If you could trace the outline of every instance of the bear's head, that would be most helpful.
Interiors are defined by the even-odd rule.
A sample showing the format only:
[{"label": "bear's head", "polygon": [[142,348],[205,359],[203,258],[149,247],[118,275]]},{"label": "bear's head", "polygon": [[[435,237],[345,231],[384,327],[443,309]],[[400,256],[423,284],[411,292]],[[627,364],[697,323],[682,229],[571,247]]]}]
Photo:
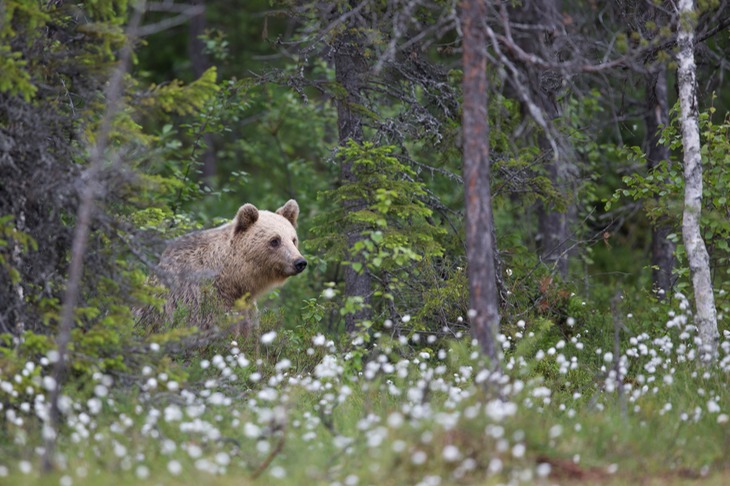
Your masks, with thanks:
[{"label": "bear's head", "polygon": [[273,287],[283,284],[288,277],[301,273],[307,267],[307,262],[302,256],[298,248],[298,239],[296,229],[299,207],[295,200],[289,200],[286,204],[274,212],[259,210],[252,204],[246,204],[240,207],[232,223],[231,236],[230,258],[240,275],[246,282],[246,291],[254,299],[260,294]]}]

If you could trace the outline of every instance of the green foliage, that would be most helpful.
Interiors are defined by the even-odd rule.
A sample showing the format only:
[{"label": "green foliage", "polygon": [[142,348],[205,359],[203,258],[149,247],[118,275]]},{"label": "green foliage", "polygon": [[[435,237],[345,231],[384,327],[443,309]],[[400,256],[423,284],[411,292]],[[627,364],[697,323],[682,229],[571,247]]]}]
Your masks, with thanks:
[{"label": "green foliage", "polygon": [[[728,280],[725,276],[730,267],[730,248],[727,243],[730,238],[730,221],[727,216],[730,212],[730,175],[726,169],[730,160],[730,143],[728,137],[730,130],[730,115],[726,114],[723,120],[716,124],[713,119],[716,109],[712,107],[700,114],[699,120],[700,126],[702,166],[703,172],[703,202],[701,222],[701,230],[712,261],[712,268],[724,270],[716,274],[721,279],[715,284],[720,288]],[[650,174],[634,173],[623,177],[624,187],[617,190],[605,203],[606,210],[618,205],[625,198],[641,202],[648,218],[654,224],[662,223],[676,229],[670,236],[678,245],[678,263],[677,274],[683,279],[677,290],[681,290],[689,283],[686,279],[689,275],[681,239],[681,223],[683,204],[684,181],[681,163],[681,135],[679,127],[678,103],[671,111],[670,125],[664,128],[659,142],[669,145],[674,154],[671,161],[662,161]],[[639,147],[626,147],[622,153],[634,163],[645,165],[645,155]]]},{"label": "green foliage", "polygon": [[[13,215],[0,216],[0,269],[7,273],[11,284],[16,285],[20,283],[21,279],[21,274],[18,269],[14,267],[14,262],[6,255],[14,253],[17,254],[32,251],[37,251],[37,244],[31,236],[18,230],[13,223]],[[1,251],[7,249],[12,251]]]},{"label": "green foliage", "polygon": [[191,115],[202,110],[207,103],[212,100],[220,88],[217,82],[217,71],[214,66],[207,70],[196,80],[186,85],[177,79],[164,85],[152,85],[149,90],[150,96],[142,100],[143,105],[157,108],[169,113],[174,113],[180,115]]},{"label": "green foliage", "polygon": [[[401,295],[411,281],[420,277],[432,259],[443,256],[443,248],[438,239],[446,232],[432,221],[433,213],[422,200],[426,194],[424,184],[418,181],[413,170],[393,155],[394,147],[379,147],[367,142],[360,145],[352,141],[339,150],[340,163],[350,165],[354,179],[341,184],[335,189],[320,193],[320,200],[330,207],[316,218],[312,231],[317,237],[309,241],[308,245],[325,252],[326,258],[350,265],[357,272],[367,272],[375,277],[379,284],[374,293],[376,309],[395,299],[394,295]],[[362,304],[350,298],[342,309],[344,313],[353,312]],[[353,244],[348,241],[347,228],[355,228],[361,237]]]}]

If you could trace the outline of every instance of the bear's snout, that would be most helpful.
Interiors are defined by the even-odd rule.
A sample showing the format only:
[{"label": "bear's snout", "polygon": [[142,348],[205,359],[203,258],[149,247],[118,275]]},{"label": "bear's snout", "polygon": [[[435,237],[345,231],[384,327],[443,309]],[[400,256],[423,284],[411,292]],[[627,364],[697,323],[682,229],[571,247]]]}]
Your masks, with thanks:
[{"label": "bear's snout", "polygon": [[307,262],[304,258],[300,258],[296,260],[295,260],[293,264],[297,274],[302,272],[306,267],[307,266]]}]

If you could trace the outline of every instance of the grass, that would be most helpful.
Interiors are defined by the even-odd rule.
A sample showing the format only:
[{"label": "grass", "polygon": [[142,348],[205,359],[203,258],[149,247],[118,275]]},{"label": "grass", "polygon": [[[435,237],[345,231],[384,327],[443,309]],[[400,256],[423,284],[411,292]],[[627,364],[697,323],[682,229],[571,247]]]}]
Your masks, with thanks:
[{"label": "grass", "polygon": [[[50,367],[39,362],[32,365],[35,386],[20,386],[24,379],[2,374],[0,387],[4,418],[0,432],[0,484],[79,485],[116,484],[152,485],[243,484],[472,484],[727,484],[730,477],[729,393],[727,387],[730,341],[723,342],[718,360],[710,368],[697,364],[691,319],[676,319],[687,308],[680,302],[672,315],[648,312],[627,323],[630,332],[622,340],[619,356],[612,356],[611,333],[601,328],[603,321],[571,322],[570,335],[541,321],[505,325],[503,373],[489,372],[469,336],[430,343],[377,335],[372,344],[335,343],[320,335],[303,337],[275,331],[271,321],[242,343],[218,342],[186,355],[175,374],[154,365],[168,366],[165,347],[150,353],[150,362],[136,381],[96,373],[93,383],[65,390],[68,398],[63,429],[59,431],[56,472],[41,474],[42,428],[47,393],[41,385]],[[651,318],[680,325],[644,325]]]}]

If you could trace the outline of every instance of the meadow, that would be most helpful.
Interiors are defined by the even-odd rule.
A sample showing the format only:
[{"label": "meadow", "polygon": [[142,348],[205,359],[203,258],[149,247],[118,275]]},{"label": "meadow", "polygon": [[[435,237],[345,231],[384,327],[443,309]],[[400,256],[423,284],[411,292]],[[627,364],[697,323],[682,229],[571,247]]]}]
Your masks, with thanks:
[{"label": "meadow", "polygon": [[464,326],[434,334],[388,335],[394,323],[386,321],[382,330],[335,341],[317,332],[305,340],[265,313],[259,329],[239,342],[223,337],[195,347],[153,343],[139,352],[150,358],[137,377],[95,373],[90,381],[66,386],[60,402],[65,426],[57,432],[56,469],[48,474],[41,471],[45,442],[53,432],[48,426],[48,391],[56,385],[50,375],[54,353],[26,363],[15,375],[0,378],[0,400],[4,403],[0,463],[0,485],[117,485],[238,484],[418,485],[467,484],[726,484],[730,475],[730,441],[727,378],[730,371],[730,334],[725,330],[717,359],[710,365],[699,364],[696,334],[686,298],[677,294],[674,304],[642,315],[624,314],[620,340],[614,340],[614,330],[570,317],[561,329],[545,321],[504,323],[499,339],[503,353],[499,366],[487,364]]}]

